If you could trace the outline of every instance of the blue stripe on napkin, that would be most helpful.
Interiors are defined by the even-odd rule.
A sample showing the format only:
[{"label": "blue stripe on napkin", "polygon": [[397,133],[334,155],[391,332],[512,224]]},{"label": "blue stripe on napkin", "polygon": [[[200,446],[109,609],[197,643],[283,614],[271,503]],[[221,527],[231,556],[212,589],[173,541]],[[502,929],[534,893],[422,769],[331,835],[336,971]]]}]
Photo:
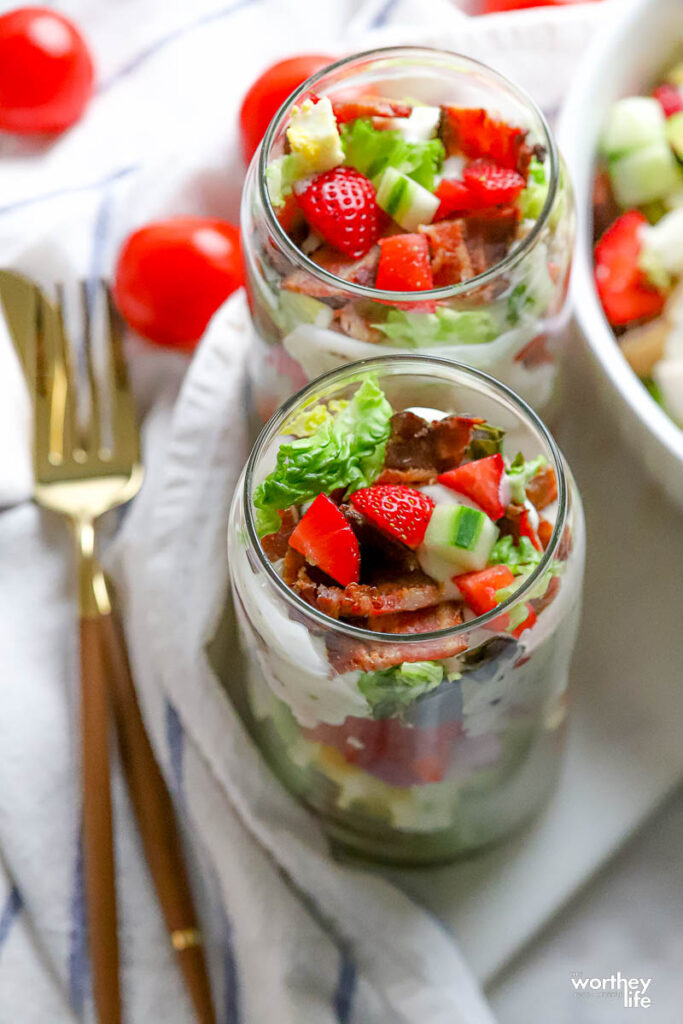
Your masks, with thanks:
[{"label": "blue stripe on napkin", "polygon": [[340,953],[340,968],[338,981],[333,1003],[336,1021],[340,1024],[350,1024],[357,979],[357,973],[356,966],[347,948],[341,948]]},{"label": "blue stripe on napkin", "polygon": [[0,951],[7,940],[14,921],[23,908],[23,900],[17,886],[13,885],[0,915]]},{"label": "blue stripe on napkin", "polygon": [[393,10],[397,5],[397,0],[388,0],[380,9],[368,24],[368,28],[379,28],[385,26]]},{"label": "blue stripe on napkin", "polygon": [[87,947],[87,918],[83,845],[82,834],[79,829],[74,867],[74,874],[70,913],[70,944],[68,962],[68,980],[70,1005],[77,1015],[82,1014],[86,996],[90,983],[90,968]]},{"label": "blue stripe on napkin", "polygon": [[175,708],[170,702],[166,700],[166,736],[170,762],[171,786],[176,799],[181,805],[184,801],[182,776],[183,772],[184,737],[182,724]]}]

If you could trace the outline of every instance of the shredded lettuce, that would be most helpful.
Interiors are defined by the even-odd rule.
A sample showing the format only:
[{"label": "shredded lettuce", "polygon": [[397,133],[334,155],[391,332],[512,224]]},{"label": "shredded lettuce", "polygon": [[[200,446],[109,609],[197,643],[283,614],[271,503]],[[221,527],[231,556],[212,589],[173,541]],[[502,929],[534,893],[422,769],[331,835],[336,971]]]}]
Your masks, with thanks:
[{"label": "shredded lettuce", "polygon": [[543,553],[535,548],[528,537],[522,535],[516,545],[510,535],[499,538],[495,543],[488,560],[488,565],[505,564],[515,576],[528,575],[541,560]]},{"label": "shredded lettuce", "polygon": [[279,520],[275,512],[344,486],[348,492],[370,485],[381,472],[393,410],[376,381],[368,377],[363,382],[347,406],[331,418],[324,419],[311,435],[282,443],[277,454],[276,467],[254,491],[253,501],[256,511],[256,523],[259,536],[278,528]]},{"label": "shredded lettuce", "polygon": [[475,460],[496,454],[502,454],[505,431],[501,428],[485,423],[476,425],[473,429],[467,454],[470,459]]},{"label": "shredded lettuce", "polygon": [[499,331],[493,315],[487,310],[456,311],[447,307],[437,307],[433,313],[412,312],[396,309],[389,310],[385,322],[372,324],[397,344],[415,348],[437,344],[476,344],[490,342],[498,336]]},{"label": "shredded lettuce", "polygon": [[526,499],[526,488],[529,482],[548,461],[541,454],[534,459],[525,461],[522,453],[518,453],[506,473],[510,488],[511,500],[522,505]]},{"label": "shredded lettuce", "polygon": [[295,182],[306,176],[306,164],[298,154],[291,153],[272,160],[266,168],[266,181],[271,202],[274,208],[279,209],[284,205],[286,196],[290,194]]},{"label": "shredded lettuce", "polygon": [[435,185],[434,179],[445,159],[445,151],[440,139],[412,143],[407,142],[399,130],[376,130],[369,119],[361,118],[341,126],[342,145],[345,153],[345,163],[355,168],[370,179],[374,179],[390,166],[411,178],[430,191],[434,191]]},{"label": "shredded lettuce", "polygon": [[386,718],[398,713],[409,705],[418,697],[436,688],[444,679],[444,669],[442,663],[431,661],[424,662],[403,663],[395,667],[368,673],[362,673],[358,683],[358,687],[370,704],[374,719]]},{"label": "shredded lettuce", "polygon": [[282,429],[281,434],[290,434],[300,438],[314,434],[321,425],[332,420],[334,414],[343,410],[349,403],[345,401],[331,401],[326,405],[321,403],[295,414],[287,420]]},{"label": "shredded lettuce", "polygon": [[530,164],[527,185],[520,195],[519,201],[522,219],[537,219],[543,210],[548,194],[548,183],[544,165],[534,156]]}]

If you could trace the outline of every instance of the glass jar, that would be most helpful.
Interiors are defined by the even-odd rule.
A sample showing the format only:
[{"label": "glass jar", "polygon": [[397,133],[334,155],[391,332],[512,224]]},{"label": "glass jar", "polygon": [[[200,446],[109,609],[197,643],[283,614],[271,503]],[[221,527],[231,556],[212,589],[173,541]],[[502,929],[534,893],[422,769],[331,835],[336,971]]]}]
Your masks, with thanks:
[{"label": "glass jar", "polygon": [[[241,219],[248,299],[256,336],[251,352],[251,377],[256,410],[265,421],[286,398],[316,376],[346,362],[412,350],[447,357],[481,369],[510,386],[542,414],[546,414],[553,395],[561,347],[566,336],[568,316],[567,291],[574,235],[574,207],[568,177],[545,117],[529,97],[497,72],[468,57],[427,48],[399,47],[369,52],[343,59],[306,81],[279,110],[248,170],[243,194]],[[361,92],[435,105],[446,104],[483,108],[528,131],[528,141],[538,147],[543,179],[507,255],[484,271],[458,284],[418,293],[425,306],[415,309],[415,292],[382,291],[359,282],[347,281],[323,268],[293,242],[279,221],[269,195],[266,168],[283,153],[287,144],[285,132],[292,107],[309,95],[334,98]]]},{"label": "glass jar", "polygon": [[[579,617],[585,546],[582,507],[574,480],[556,445],[537,415],[517,396],[485,374],[442,358],[409,356],[365,361],[336,369],[307,386],[279,411],[261,432],[236,490],[229,525],[229,560],[233,594],[246,670],[244,678],[249,724],[259,746],[282,782],[320,818],[329,835],[349,850],[366,857],[394,863],[427,864],[446,860],[497,842],[532,817],[552,791],[560,759],[567,706],[568,669]],[[321,403],[348,399],[369,375],[377,381],[396,412],[417,407],[480,416],[506,431],[506,450],[531,458],[542,454],[555,471],[558,487],[553,530],[539,564],[518,589],[492,611],[444,631],[416,634],[374,632],[327,616],[292,592],[266,557],[257,536],[252,503],[253,490],[272,469],[283,430],[290,417]],[[442,682],[404,707],[368,707],[365,672],[353,667],[368,656],[378,664],[409,666],[430,661],[438,664]],[[515,628],[533,608],[536,618],[531,628]]]}]

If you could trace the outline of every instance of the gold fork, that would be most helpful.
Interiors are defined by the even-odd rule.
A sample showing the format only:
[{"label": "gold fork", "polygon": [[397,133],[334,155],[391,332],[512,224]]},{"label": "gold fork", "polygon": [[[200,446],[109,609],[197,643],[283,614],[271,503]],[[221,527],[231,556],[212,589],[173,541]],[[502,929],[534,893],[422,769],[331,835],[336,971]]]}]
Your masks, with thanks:
[{"label": "gold fork", "polygon": [[[120,742],[121,758],[154,884],[197,1016],[201,1024],[213,1024],[215,1018],[199,932],[172,803],[145,731],[131,676],[121,630],[112,617],[108,586],[95,554],[95,522],[100,516],[136,495],[143,477],[136,420],[123,349],[121,323],[105,287],[97,286],[104,299],[109,358],[107,395],[100,395],[95,368],[92,308],[85,283],[81,283],[80,293],[90,405],[89,421],[84,424],[78,414],[76,389],[64,323],[64,295],[60,288],[55,309],[36,287],[33,291],[33,329],[26,332],[24,359],[34,402],[34,450],[35,500],[44,507],[67,516],[73,528],[79,568],[84,853],[94,996],[100,1024],[119,1024],[121,1016],[111,804],[109,780],[109,705],[111,701]],[[101,397],[108,399],[111,442],[103,441]]]}]

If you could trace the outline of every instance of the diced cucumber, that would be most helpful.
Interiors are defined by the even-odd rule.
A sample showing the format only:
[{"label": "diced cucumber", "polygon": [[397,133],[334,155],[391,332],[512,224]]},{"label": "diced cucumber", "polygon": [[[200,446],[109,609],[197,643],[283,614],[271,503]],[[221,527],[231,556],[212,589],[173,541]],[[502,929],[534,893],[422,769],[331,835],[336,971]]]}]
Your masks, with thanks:
[{"label": "diced cucumber", "polygon": [[498,530],[494,523],[483,511],[459,504],[443,504],[436,506],[430,519],[420,551],[426,551],[432,564],[433,557],[450,563],[454,573],[479,570],[486,567],[490,553],[498,535]]},{"label": "diced cucumber", "polygon": [[628,97],[618,101],[612,106],[602,138],[601,147],[605,156],[613,158],[662,141],[665,129],[665,117],[660,103],[655,98],[639,97]]},{"label": "diced cucumber", "polygon": [[661,267],[666,273],[678,276],[683,274],[683,207],[666,214],[655,226],[643,228],[643,247],[641,255],[641,266],[652,276],[651,267]]},{"label": "diced cucumber", "polygon": [[278,325],[282,330],[289,332],[302,323],[313,324],[319,327],[327,328],[330,324],[334,315],[332,309],[324,303],[308,295],[282,290],[279,296]]},{"label": "diced cucumber", "polygon": [[419,225],[430,224],[439,206],[439,199],[415,181],[391,167],[387,167],[382,174],[377,187],[376,201],[405,231],[414,231]]},{"label": "diced cucumber", "polygon": [[683,160],[683,111],[682,111],[671,116],[666,122],[665,129],[667,138],[671,146],[679,160]]},{"label": "diced cucumber", "polygon": [[432,550],[427,549],[423,544],[417,549],[417,555],[420,566],[423,571],[439,583],[445,583],[453,578],[455,573],[453,564],[445,559],[438,553]]},{"label": "diced cucumber", "polygon": [[681,173],[671,148],[665,138],[661,141],[644,147],[610,162],[609,168],[612,185],[617,202],[622,206],[629,207],[651,202],[663,198],[680,184]]}]

